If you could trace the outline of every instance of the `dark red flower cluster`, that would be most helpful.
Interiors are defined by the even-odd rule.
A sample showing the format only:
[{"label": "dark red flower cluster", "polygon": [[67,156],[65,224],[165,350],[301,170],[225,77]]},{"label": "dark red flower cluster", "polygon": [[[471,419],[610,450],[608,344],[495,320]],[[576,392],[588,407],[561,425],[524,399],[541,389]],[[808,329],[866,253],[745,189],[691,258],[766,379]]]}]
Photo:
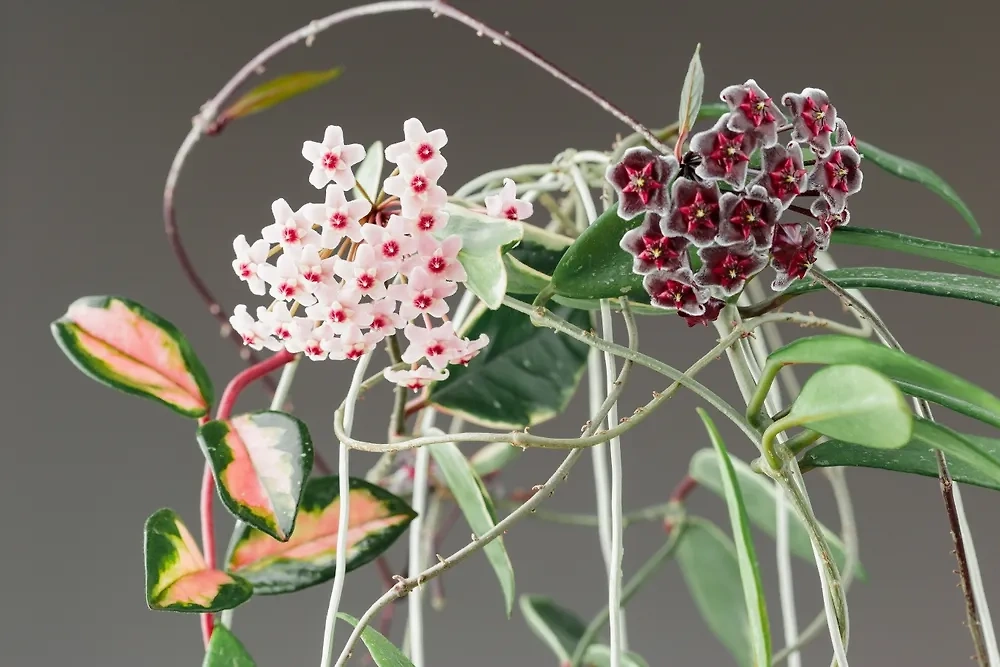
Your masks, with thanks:
[{"label": "dark red flower cluster", "polygon": [[[770,263],[777,274],[770,287],[780,292],[795,280],[804,277],[816,259],[816,253],[827,246],[832,229],[848,223],[847,199],[862,187],[861,156],[851,133],[824,91],[812,88],[782,96],[781,103],[789,117],[779,110],[767,93],[752,80],[723,89],[720,96],[730,109],[710,129],[693,135],[683,163],[641,147],[628,150],[621,161],[609,167],[605,176],[618,194],[618,215],[627,220],[644,213],[641,225],[623,235],[620,245],[633,256],[633,272],[644,276],[643,283],[653,305],[674,309],[692,325],[716,320],[726,303],[740,294],[748,281]],[[806,220],[790,221],[780,219],[788,211],[810,214]],[[790,132],[788,143],[779,143],[781,132]],[[692,265],[695,252],[700,266]],[[810,197],[809,204],[794,205]]]}]

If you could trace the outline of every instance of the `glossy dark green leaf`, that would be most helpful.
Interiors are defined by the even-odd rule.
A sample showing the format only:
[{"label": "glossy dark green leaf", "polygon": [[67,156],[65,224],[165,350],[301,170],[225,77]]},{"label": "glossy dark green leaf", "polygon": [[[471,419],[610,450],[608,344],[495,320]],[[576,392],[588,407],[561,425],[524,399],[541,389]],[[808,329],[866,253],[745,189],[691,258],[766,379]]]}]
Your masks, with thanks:
[{"label": "glossy dark green leaf", "polygon": [[828,437],[870,447],[893,449],[904,446],[910,439],[913,431],[913,414],[900,389],[885,375],[863,365],[844,364],[828,366],[811,375],[792,405],[788,416],[775,424],[787,422],[790,426],[802,426]]},{"label": "glossy dark green leaf", "polygon": [[682,141],[688,135],[693,125],[697,121],[704,93],[704,72],[700,57],[700,44],[698,44],[690,61],[681,92],[678,116],[678,135]]},{"label": "glossy dark green leaf", "polygon": [[[480,478],[455,443],[445,442],[428,446],[436,466],[435,470],[440,474],[466,519],[474,534],[480,536],[493,529],[496,522],[496,513],[491,500]],[[515,588],[513,567],[503,541],[503,537],[498,537],[484,546],[483,550],[500,583],[508,616],[512,613],[514,601]],[[426,435],[444,434],[436,429],[428,429]]]},{"label": "glossy dark green leaf", "polygon": [[691,517],[686,520],[685,530],[677,546],[676,558],[693,601],[710,630],[731,653],[740,667],[753,667],[753,652],[749,621],[743,596],[739,565],[734,543],[716,526],[707,520],[696,517]]},{"label": "glossy dark green leaf", "polygon": [[569,246],[574,242],[569,238],[523,222],[523,236],[519,244],[510,250],[509,254],[536,271],[549,276],[559,262]]},{"label": "glossy dark green leaf", "polygon": [[876,468],[937,478],[938,474],[937,462],[932,449],[939,449],[946,454],[950,473],[953,479],[958,482],[1000,491],[1000,440],[960,433],[936,423],[917,418],[914,425],[914,436],[905,447],[893,451],[862,447],[836,440],[827,441],[807,451],[799,462],[804,471],[819,467],[842,466]]},{"label": "glossy dark green leaf", "polygon": [[782,366],[790,364],[859,364],[867,366],[897,381],[902,390],[909,394],[922,397],[1000,428],[1000,398],[956,375],[918,358],[871,341],[845,335],[821,335],[799,339],[771,353],[765,366],[763,377],[772,379]]},{"label": "glossy dark green leaf", "polygon": [[[544,327],[535,327],[528,316],[506,307],[493,311],[480,306],[475,309],[463,327],[462,334],[474,339],[485,332],[491,343],[466,366],[451,366],[449,378],[430,387],[429,401],[444,410],[485,426],[507,429],[531,426],[550,419],[563,411],[575,392],[586,366],[587,346]],[[583,329],[590,329],[590,318],[587,312],[557,306],[552,312]]]},{"label": "glossy dark green leaf", "polygon": [[[988,277],[917,270],[861,267],[831,270],[825,273],[831,280],[844,289],[879,289],[914,293],[973,301],[996,306],[1000,305],[1000,280]],[[785,291],[761,303],[739,309],[746,316],[752,316],[772,310],[796,296],[813,291],[825,289],[823,285],[808,278],[796,281]]]},{"label": "glossy dark green leaf", "polygon": [[260,112],[286,100],[306,92],[335,79],[342,73],[343,68],[337,67],[328,70],[316,71],[306,71],[280,76],[260,85],[243,95],[219,116],[224,121],[228,121]]},{"label": "glossy dark green leaf", "polygon": [[586,629],[586,624],[572,612],[562,607],[550,598],[536,595],[522,595],[519,600],[519,606],[530,630],[550,648],[561,664],[569,662],[576,646]]},{"label": "glossy dark green leaf", "polygon": [[[766,477],[754,472],[746,462],[729,456],[738,480],[748,517],[752,523],[772,537],[777,534],[776,513],[777,498],[774,486]],[[712,449],[702,449],[695,453],[690,462],[689,473],[701,486],[724,498],[723,480],[719,465],[719,458]],[[810,538],[802,519],[793,511],[789,510],[789,548],[794,555],[811,563],[814,559]],[[840,538],[826,527],[820,526],[836,563],[842,572],[846,561],[846,551]],[[856,570],[858,579],[865,580],[867,575],[859,563]]]},{"label": "glossy dark green leaf", "polygon": [[958,211],[969,226],[977,236],[981,235],[980,227],[969,207],[965,204],[953,187],[931,169],[912,161],[895,155],[864,141],[858,140],[856,142],[859,151],[864,157],[866,162],[870,161],[884,170],[900,178],[921,184],[949,203],[954,209]]},{"label": "glossy dark green leaf", "polygon": [[698,412],[705,426],[720,463],[722,484],[736,550],[753,651],[754,665],[771,665],[771,641],[766,599],[764,594],[759,565],[750,528],[750,524],[736,472],[720,434],[705,410],[698,407]]},{"label": "glossy dark green leaf", "polygon": [[256,667],[256,664],[240,641],[223,625],[217,624],[213,630],[202,667]]},{"label": "glossy dark green leaf", "polygon": [[928,258],[972,269],[995,276],[1000,276],[1000,252],[986,248],[948,243],[906,235],[890,231],[851,226],[837,228],[832,235],[832,241],[837,244],[855,245],[895,251]]},{"label": "glossy dark green leaf", "polygon": [[632,273],[632,257],[619,247],[619,243],[625,232],[639,226],[644,218],[640,215],[627,221],[618,216],[616,207],[611,207],[597,218],[568,249],[552,274],[552,285],[557,295],[580,299],[617,298],[627,294],[632,300],[649,302],[642,285],[642,277]]},{"label": "glossy dark green leaf", "polygon": [[[412,662],[389,640],[371,626],[366,626],[361,633],[361,638],[377,667],[413,667]],[[359,620],[340,611],[338,618],[347,622],[356,627]]]}]

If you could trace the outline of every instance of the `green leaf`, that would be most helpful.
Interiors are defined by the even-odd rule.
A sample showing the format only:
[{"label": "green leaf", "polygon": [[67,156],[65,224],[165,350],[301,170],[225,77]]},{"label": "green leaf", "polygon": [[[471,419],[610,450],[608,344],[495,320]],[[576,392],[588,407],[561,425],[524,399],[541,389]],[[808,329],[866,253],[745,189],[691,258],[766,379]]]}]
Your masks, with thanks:
[{"label": "green leaf", "polygon": [[[474,339],[485,333],[491,342],[466,366],[451,366],[449,378],[431,385],[427,400],[435,406],[473,422],[493,428],[518,429],[538,424],[554,417],[565,409],[575,392],[586,366],[587,345],[546,328],[533,326],[528,316],[506,307],[491,311],[479,305],[468,317],[460,334]],[[586,330],[592,326],[587,312],[556,306],[553,313]]]},{"label": "green leaf", "polygon": [[537,637],[543,641],[552,651],[561,664],[569,662],[576,646],[586,629],[586,624],[572,612],[560,606],[550,598],[536,595],[522,595],[519,600],[519,606],[529,627]]},{"label": "green leaf", "polygon": [[446,204],[449,219],[445,227],[434,235],[441,239],[453,235],[461,236],[463,243],[457,257],[467,273],[466,287],[491,309],[499,309],[507,288],[507,275],[502,257],[504,246],[520,241],[523,235],[523,226],[518,223],[488,216],[454,204]]},{"label": "green leaf", "polygon": [[703,104],[699,110],[698,119],[701,120],[715,120],[730,111],[728,105],[722,102],[710,102],[712,103]]},{"label": "green leaf", "polygon": [[[593,644],[587,648],[584,658],[583,663],[585,667],[611,667],[611,651],[609,646]],[[648,661],[632,651],[623,654],[621,663],[622,667],[649,667]]]},{"label": "green leaf", "polygon": [[174,325],[135,302],[116,296],[93,296],[79,299],[72,304],[65,315],[51,324],[51,331],[60,348],[85,375],[105,385],[127,393],[152,399],[185,416],[196,418],[206,415],[212,402],[213,391],[207,372],[185,338]]},{"label": "green leaf", "polygon": [[[309,478],[302,494],[295,530],[287,542],[280,542],[251,526],[242,526],[227,555],[227,570],[251,582],[256,593],[263,595],[293,592],[328,581],[335,576],[336,548],[339,524],[339,478],[335,476]],[[351,504],[347,560],[348,572],[368,563],[389,548],[405,530],[416,514],[406,502],[380,487],[356,478],[350,478]]]},{"label": "green leaf", "polygon": [[707,520],[690,516],[685,523],[685,530],[677,546],[676,557],[692,599],[709,628],[733,656],[740,667],[753,667],[753,652],[749,622],[743,596],[739,565],[735,545],[719,528]]},{"label": "green leaf", "polygon": [[948,458],[948,465],[952,478],[958,482],[1000,491],[1000,440],[960,433],[934,422],[915,418],[913,438],[905,447],[894,450],[885,450],[863,447],[837,440],[830,440],[808,450],[800,460],[803,470],[819,467],[843,466],[877,468],[938,478],[937,462],[932,449],[941,449]]},{"label": "green leaf", "polygon": [[870,447],[892,449],[904,446],[909,441],[913,431],[913,415],[900,389],[886,376],[866,366],[858,365],[832,365],[818,371],[810,377],[795,400],[787,417],[774,423],[802,426],[826,436]]},{"label": "green leaf", "polygon": [[700,58],[700,42],[696,47],[690,62],[681,92],[678,120],[679,136],[681,140],[686,137],[697,119],[702,102],[704,90],[704,72]]},{"label": "green leaf", "polygon": [[367,199],[374,204],[381,188],[382,181],[381,177],[384,159],[384,149],[381,141],[376,141],[367,149],[365,158],[355,170],[356,185],[353,189],[354,199]]},{"label": "green leaf", "polygon": [[227,420],[205,422],[198,430],[198,441],[212,468],[220,498],[225,506],[235,517],[283,542],[288,540],[293,531],[304,482],[309,476],[313,463],[313,445],[306,425],[291,415],[276,411],[262,411],[237,416]]},{"label": "green leaf", "polygon": [[[437,468],[475,535],[480,536],[494,528],[496,519],[495,509],[481,480],[457,446],[452,441],[430,445],[429,449]],[[483,549],[500,583],[504,596],[508,618],[512,612],[514,601],[514,576],[513,567],[503,543],[503,537],[498,537],[487,544]],[[428,429],[427,435],[431,435],[432,431],[442,434],[438,429]]]},{"label": "green leaf", "polygon": [[211,613],[233,608],[247,601],[253,593],[253,586],[242,578],[208,567],[193,537],[173,510],[161,509],[147,519],[144,529],[144,550],[147,606],[153,610]]},{"label": "green leaf", "polygon": [[771,660],[771,640],[766,601],[761,580],[759,565],[753,543],[749,520],[736,473],[720,434],[705,410],[698,407],[698,412],[707,430],[723,471],[722,482],[736,550],[753,651],[753,664],[768,666]]},{"label": "green leaf", "polygon": [[896,251],[941,261],[973,269],[995,276],[1000,276],[1000,252],[990,249],[973,246],[946,243],[883,230],[850,226],[836,228],[832,236],[832,242],[837,243],[869,247]]},{"label": "green leaf", "polygon": [[913,161],[897,156],[864,141],[858,140],[856,142],[859,151],[864,157],[884,170],[902,179],[915,182],[923,185],[943,199],[959,212],[977,237],[981,235],[981,229],[969,207],[965,204],[954,189],[936,173],[930,169]]},{"label": "green leaf", "polygon": [[523,453],[522,449],[507,443],[495,442],[484,445],[470,457],[469,461],[477,475],[484,477],[501,470]]},{"label": "green leaf", "polygon": [[[362,630],[361,639],[369,651],[374,662],[377,667],[413,667],[412,662],[393,644],[385,637],[372,627],[368,626]],[[340,612],[337,617],[356,627],[359,620],[345,613]]]},{"label": "green leaf", "polygon": [[[917,270],[861,267],[833,270],[825,273],[831,280],[844,289],[880,289],[907,292],[973,301],[1000,307],[1000,280],[994,278]],[[825,289],[823,285],[808,278],[794,281],[787,290],[761,303],[739,309],[742,314],[751,316],[772,310],[796,296],[813,291]]]},{"label": "green leaf", "polygon": [[223,624],[215,624],[202,667],[257,667],[255,663],[241,642]]},{"label": "green leaf", "polygon": [[1000,398],[958,376],[916,357],[867,340],[845,335],[821,335],[799,339],[773,352],[768,358],[763,374],[765,378],[773,379],[781,367],[790,364],[863,364],[895,380],[902,390],[911,395],[921,397],[1000,428]]},{"label": "green leaf", "polygon": [[[756,473],[742,460],[729,456],[734,468],[749,520],[773,538],[777,533],[776,514],[777,497],[774,485],[765,477]],[[689,473],[701,486],[724,498],[725,493],[719,459],[713,449],[702,449],[695,453],[690,462]],[[801,518],[789,508],[789,547],[793,554],[811,563],[814,557],[808,532]],[[821,527],[839,569],[843,571],[846,560],[846,550],[840,538],[826,527]],[[867,578],[861,564],[857,564],[857,577],[863,581]]]},{"label": "green leaf", "polygon": [[632,273],[632,260],[629,254],[620,248],[619,243],[625,232],[639,226],[643,219],[641,215],[626,221],[618,216],[616,207],[611,207],[599,216],[577,239],[568,249],[552,273],[552,285],[557,295],[579,299],[617,298],[626,295],[632,300],[648,302],[648,296],[642,286],[642,277]]},{"label": "green leaf", "polygon": [[343,71],[343,67],[336,67],[328,70],[299,72],[277,77],[254,88],[242,96],[220,115],[220,119],[225,122],[254,114],[320,86],[338,77]]},{"label": "green leaf", "polygon": [[523,231],[523,236],[519,244],[510,251],[508,256],[512,256],[530,268],[546,276],[546,283],[554,268],[559,262],[569,246],[573,243],[573,239],[554,233],[533,225],[522,223]]}]

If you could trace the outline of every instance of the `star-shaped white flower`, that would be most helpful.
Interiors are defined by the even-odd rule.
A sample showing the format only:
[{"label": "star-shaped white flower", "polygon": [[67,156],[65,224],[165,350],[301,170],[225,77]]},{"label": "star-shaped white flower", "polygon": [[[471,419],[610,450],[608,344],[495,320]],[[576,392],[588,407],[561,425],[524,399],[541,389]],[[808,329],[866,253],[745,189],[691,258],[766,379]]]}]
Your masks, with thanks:
[{"label": "star-shaped white flower", "polygon": [[302,155],[314,165],[308,181],[317,189],[325,187],[332,179],[342,190],[349,190],[355,186],[355,178],[351,167],[364,159],[366,151],[361,144],[344,145],[343,133],[340,126],[327,126],[322,143],[311,141],[304,141]]},{"label": "star-shaped white flower", "polygon": [[322,247],[335,250],[345,236],[356,243],[362,240],[360,220],[371,211],[371,205],[366,199],[347,200],[343,191],[332,185],[327,187],[325,202],[309,204],[303,207],[303,214],[312,224],[320,227],[322,232]]},{"label": "star-shaped white flower", "polygon": [[418,391],[426,386],[430,383],[447,379],[449,375],[449,371],[445,369],[436,370],[427,366],[422,365],[410,370],[405,369],[396,371],[390,370],[385,371],[384,376],[386,380],[395,384],[406,387],[414,391]]},{"label": "star-shaped white flower", "polygon": [[424,163],[433,160],[440,160],[446,164],[440,153],[440,149],[447,144],[447,135],[443,129],[437,129],[428,133],[420,121],[415,118],[410,118],[403,124],[405,140],[388,146],[385,150],[385,157],[388,162],[398,163],[401,157],[410,155],[416,162]]},{"label": "star-shaped white flower", "polygon": [[516,184],[512,179],[504,178],[501,193],[485,197],[484,201],[488,215],[492,217],[509,219],[514,221],[523,220],[531,216],[533,209],[532,203],[517,199]]},{"label": "star-shaped white flower", "polygon": [[314,320],[327,322],[334,334],[342,335],[350,328],[368,327],[373,321],[372,304],[360,304],[360,292],[337,285],[323,287],[317,292],[318,303],[306,309],[306,315]]},{"label": "star-shaped white flower", "polygon": [[335,282],[335,270],[336,257],[321,257],[319,250],[315,245],[307,245],[299,249],[289,249],[285,251],[285,255],[290,256],[295,263],[302,281],[303,286],[309,293],[315,293],[318,288],[326,284],[331,284]]},{"label": "star-shaped white flower", "polygon": [[473,340],[466,338],[461,338],[461,344],[458,350],[450,361],[456,364],[467,365],[489,342],[489,337],[485,334],[481,334],[477,339]]},{"label": "star-shaped white flower", "polygon": [[284,301],[276,301],[269,309],[263,306],[257,307],[257,319],[268,334],[283,342],[289,340],[296,330],[297,325],[287,305]]},{"label": "star-shaped white flower", "polygon": [[286,341],[285,346],[287,351],[294,354],[305,353],[308,358],[315,361],[325,360],[329,357],[328,346],[335,336],[331,328],[324,323],[318,326],[312,321],[305,318],[296,318],[296,329],[290,339]]},{"label": "star-shaped white flower", "polygon": [[229,319],[229,323],[242,338],[244,345],[256,350],[260,350],[264,348],[275,351],[281,348],[281,344],[269,335],[267,327],[256,321],[247,311],[246,305],[240,304],[235,307],[233,314]]},{"label": "star-shaped white flower", "polygon": [[428,162],[422,163],[407,155],[399,157],[399,174],[387,178],[384,183],[384,192],[400,197],[402,216],[411,218],[416,217],[423,210],[443,207],[447,200],[447,192],[436,183],[445,169],[445,162],[432,160]]},{"label": "star-shaped white flower", "polygon": [[302,277],[295,259],[291,255],[283,254],[278,259],[275,265],[265,265],[260,268],[260,275],[271,287],[269,293],[273,298],[283,300],[294,300],[305,306],[309,306],[315,303],[316,299],[305,286],[306,282]]},{"label": "star-shaped white flower", "polygon": [[408,321],[424,313],[431,316],[439,318],[448,312],[449,307],[445,299],[455,293],[457,289],[456,283],[440,279],[432,275],[422,267],[417,267],[412,271],[406,284],[394,284],[389,289],[389,297],[400,301],[400,315]]},{"label": "star-shaped white flower", "polygon": [[392,335],[399,329],[403,328],[407,321],[400,315],[395,312],[396,302],[392,299],[383,299],[371,303],[371,323],[368,325],[371,333],[375,334],[380,340]]},{"label": "star-shaped white flower", "polygon": [[361,231],[366,243],[372,247],[379,258],[393,267],[394,271],[398,271],[405,256],[412,254],[416,249],[416,240],[406,234],[406,226],[403,218],[393,215],[384,228],[376,224],[366,224]]},{"label": "star-shaped white flower", "polygon": [[266,263],[270,249],[270,245],[265,239],[258,239],[252,246],[248,244],[245,236],[241,234],[234,240],[233,245],[236,257],[232,264],[235,273],[240,277],[241,281],[247,282],[249,288],[253,294],[262,295],[266,293],[266,287],[262,278],[258,274],[258,268]]},{"label": "star-shaped white flower", "polygon": [[272,204],[272,212],[275,222],[261,229],[264,240],[270,243],[279,243],[285,251],[290,248],[300,248],[307,244],[319,245],[321,241],[319,234],[313,230],[311,222],[307,219],[302,211],[294,212],[284,199],[277,199]]},{"label": "star-shaped white flower", "polygon": [[363,333],[355,326],[346,331],[343,335],[326,340],[326,348],[331,359],[338,360],[349,359],[354,361],[373,349],[377,342],[371,333]]},{"label": "star-shaped white flower", "polygon": [[404,334],[411,344],[402,355],[402,361],[409,363],[415,363],[425,357],[434,369],[440,370],[446,367],[450,360],[461,347],[461,341],[455,334],[452,322],[447,322],[437,327],[431,328],[419,327],[410,323],[404,329]]},{"label": "star-shaped white flower", "polygon": [[396,275],[396,270],[394,266],[377,255],[373,248],[366,243],[358,247],[353,262],[338,258],[335,269],[336,273],[345,280],[345,284],[356,290],[361,294],[366,295],[375,300],[382,298],[386,295],[386,289],[385,282]]},{"label": "star-shaped white flower", "polygon": [[418,267],[424,267],[430,275],[442,280],[450,280],[458,282],[466,281],[467,275],[457,256],[462,247],[462,240],[459,235],[450,235],[440,242],[430,234],[417,236],[417,245],[416,254],[406,259],[401,270],[407,276]]}]

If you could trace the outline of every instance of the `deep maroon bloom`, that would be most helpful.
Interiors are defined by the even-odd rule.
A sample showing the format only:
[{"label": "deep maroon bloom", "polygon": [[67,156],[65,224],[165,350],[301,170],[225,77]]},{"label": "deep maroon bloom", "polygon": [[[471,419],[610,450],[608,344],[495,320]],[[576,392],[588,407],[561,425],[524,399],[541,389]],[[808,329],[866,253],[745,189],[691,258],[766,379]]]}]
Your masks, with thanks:
[{"label": "deep maroon bloom", "polygon": [[846,208],[838,212],[833,212],[828,201],[822,198],[818,198],[813,203],[810,208],[811,213],[816,217],[821,231],[829,234],[836,228],[849,224],[850,218],[850,211]]},{"label": "deep maroon bloom", "polygon": [[762,90],[752,78],[741,85],[733,85],[721,90],[721,99],[728,104],[732,113],[726,127],[735,132],[746,132],[752,135],[765,147],[774,146],[778,140],[777,127],[784,119],[766,92]]},{"label": "deep maroon bloom", "polygon": [[726,298],[739,293],[745,285],[747,280],[767,266],[767,253],[755,249],[752,240],[739,245],[725,246],[711,246],[698,250],[703,264],[696,277],[697,283],[709,287]]},{"label": "deep maroon bloom", "polygon": [[823,197],[829,203],[831,212],[840,212],[846,207],[847,197],[861,190],[863,179],[863,174],[860,167],[861,157],[857,151],[848,146],[839,146],[833,148],[827,157],[819,160],[809,176],[810,185],[818,189]]},{"label": "deep maroon bloom", "polygon": [[662,156],[642,146],[627,150],[619,162],[608,167],[605,177],[618,193],[618,212],[620,217],[627,220],[644,211],[665,213],[669,205],[669,182],[676,174],[679,168],[678,162],[674,156]]},{"label": "deep maroon bloom", "polygon": [[663,232],[668,236],[678,236],[683,237],[699,247],[705,246],[714,242],[719,228],[720,192],[716,184],[701,184],[695,181],[682,178],[678,178],[674,183],[672,190],[673,205],[663,224]]},{"label": "deep maroon bloom", "polygon": [[683,268],[675,271],[655,271],[645,276],[643,282],[644,288],[650,296],[652,304],[664,308],[676,308],[680,313],[693,316],[703,315],[705,311],[705,303],[709,297],[708,291],[703,287],[697,284],[689,268]]},{"label": "deep maroon bloom", "polygon": [[759,250],[765,250],[771,246],[774,228],[783,211],[761,186],[753,186],[748,193],[724,193],[720,201],[720,224],[717,242],[726,246],[750,242]]},{"label": "deep maroon bloom", "polygon": [[762,173],[754,182],[761,185],[783,210],[788,208],[794,198],[806,190],[808,178],[804,165],[801,147],[797,143],[791,142],[786,146],[776,146],[762,150]]},{"label": "deep maroon bloom", "polygon": [[848,128],[846,123],[842,118],[838,118],[835,126],[833,138],[833,146],[849,146],[854,149],[858,150],[855,138],[853,136]]},{"label": "deep maroon bloom", "polygon": [[753,135],[748,132],[735,132],[727,126],[733,114],[724,114],[711,129],[692,135],[690,149],[701,157],[701,161],[695,171],[698,176],[706,180],[723,180],[738,189],[743,187],[746,177],[749,158],[757,143]]},{"label": "deep maroon bloom", "polygon": [[688,247],[690,242],[684,237],[664,237],[661,226],[661,216],[655,213],[647,213],[642,225],[625,233],[620,242],[620,247],[634,256],[633,269],[634,273],[643,275],[655,270],[673,270],[689,266]]},{"label": "deep maroon bloom", "polygon": [[831,136],[837,123],[837,112],[824,91],[816,88],[805,88],[801,94],[787,93],[782,97],[782,103],[791,111],[793,127],[792,140],[799,142],[808,143],[820,157],[826,156],[831,148]]},{"label": "deep maroon bloom", "polygon": [[793,280],[804,277],[815,261],[817,251],[821,249],[816,228],[805,222],[777,226],[771,251],[772,255],[771,263],[777,274],[771,288],[776,291],[784,291]]},{"label": "deep maroon bloom", "polygon": [[727,302],[711,296],[704,305],[705,311],[702,315],[696,316],[687,315],[683,313],[677,313],[687,321],[689,328],[698,324],[702,324],[706,326],[717,319]]}]

